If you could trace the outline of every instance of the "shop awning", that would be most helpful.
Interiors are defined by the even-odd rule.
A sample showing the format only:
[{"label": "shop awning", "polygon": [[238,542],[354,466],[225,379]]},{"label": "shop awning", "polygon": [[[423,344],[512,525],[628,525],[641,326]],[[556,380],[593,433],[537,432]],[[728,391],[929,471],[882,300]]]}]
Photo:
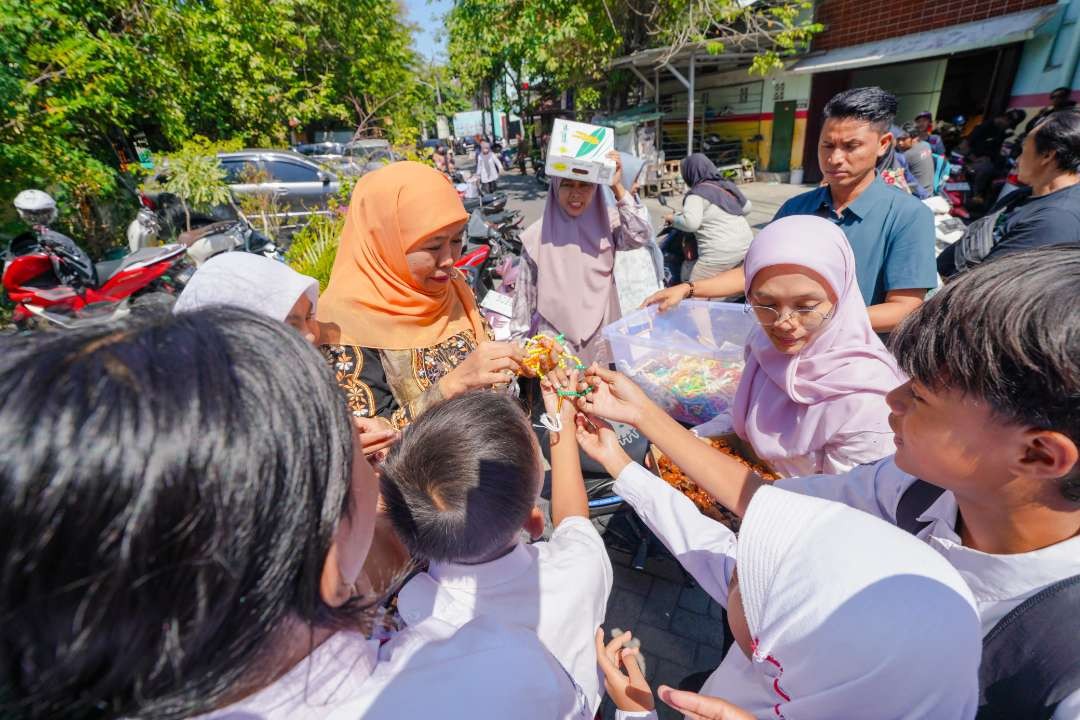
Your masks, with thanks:
[{"label": "shop awning", "polygon": [[956,26],[826,51],[800,60],[791,70],[797,73],[816,73],[853,68],[896,63],[952,54],[983,48],[1004,45],[1027,40],[1035,36],[1041,27],[1054,18],[1061,11],[1062,5],[1052,5]]},{"label": "shop awning", "polygon": [[627,127],[631,127],[655,121],[664,117],[663,113],[656,111],[654,104],[646,104],[640,106],[604,116],[599,119],[599,123],[614,128],[618,131]]}]

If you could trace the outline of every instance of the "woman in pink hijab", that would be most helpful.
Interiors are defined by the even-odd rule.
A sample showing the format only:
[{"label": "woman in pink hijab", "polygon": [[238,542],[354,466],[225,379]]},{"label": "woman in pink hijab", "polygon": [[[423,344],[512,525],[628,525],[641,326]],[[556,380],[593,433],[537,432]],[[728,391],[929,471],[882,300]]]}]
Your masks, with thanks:
[{"label": "woman in pink hijab", "polygon": [[757,454],[781,474],[788,477],[822,473],[839,474],[859,464],[875,461],[895,452],[885,394],[905,381],[892,357],[872,329],[856,279],[855,260],[845,235],[833,222],[814,216],[790,216],[769,224],[755,237],[745,258],[747,309],[759,322],[747,340],[746,367],[736,396],[733,417],[736,434],[751,444]]},{"label": "woman in pink hijab", "polygon": [[515,293],[511,331],[512,337],[525,338],[540,333],[563,336],[568,349],[588,364],[610,362],[610,351],[600,333],[600,328],[622,317],[613,273],[616,251],[641,247],[650,241],[653,232],[645,208],[621,184],[622,166],[618,153],[611,153],[618,166],[611,183],[616,205],[612,208],[596,184],[570,179],[553,178],[543,217],[528,227],[523,234],[523,253]]}]

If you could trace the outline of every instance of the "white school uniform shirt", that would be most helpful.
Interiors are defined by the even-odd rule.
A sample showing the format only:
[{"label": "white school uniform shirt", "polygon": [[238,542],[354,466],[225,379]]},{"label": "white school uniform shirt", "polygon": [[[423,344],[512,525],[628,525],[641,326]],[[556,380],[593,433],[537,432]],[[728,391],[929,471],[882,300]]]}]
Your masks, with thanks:
[{"label": "white school uniform shirt", "polygon": [[397,720],[401,718],[437,718],[441,720],[472,720],[476,718],[528,718],[535,720],[558,718],[592,719],[583,692],[573,684],[563,668],[532,634],[521,628],[505,626],[485,617],[458,629],[434,618],[406,629],[380,648],[379,643],[354,632],[337,632],[273,684],[238,702],[194,720]]},{"label": "white school uniform shirt", "polygon": [[[946,491],[917,519],[930,524],[917,534],[945,557],[955,567],[972,591],[985,635],[1009,612],[1033,595],[1060,580],[1080,573],[1080,536],[1033,552],[1010,555],[992,555],[965,547],[955,529],[958,507],[953,493]],[[734,535],[725,527],[702,516],[691,501],[641,467],[633,463],[622,472],[613,490],[627,500],[652,531],[660,538],[707,593],[726,607],[727,589],[735,559]],[[841,475],[820,475],[778,480],[777,487],[844,503],[895,524],[898,500],[917,479],[899,469],[891,457]],[[753,672],[749,662],[735,646],[700,692],[708,695],[711,688],[749,681]],[[1080,717],[1080,690],[1069,695],[1058,707],[1052,720],[1075,720]]]},{"label": "white school uniform shirt", "polygon": [[[984,635],[990,632],[1003,617],[1033,595],[1059,581],[1080,573],[1080,536],[1031,552],[1007,555],[988,554],[964,546],[956,530],[958,507],[954,494],[946,490],[917,520],[930,524],[917,534],[944,556],[959,571],[975,597]],[[899,469],[890,457],[873,464],[860,466],[843,475],[820,475],[776,481],[778,487],[844,503],[877,516],[895,524],[897,508],[901,495],[918,479]],[[1059,704],[1053,716],[1053,720],[1075,720],[1080,717],[1080,690],[1072,693]]]},{"label": "white school uniform shirt", "polygon": [[568,517],[554,531],[549,541],[516,545],[511,552],[493,561],[476,565],[432,563],[427,572],[413,577],[398,593],[398,609],[405,622],[411,624],[433,617],[458,628],[476,617],[490,617],[504,624],[527,628],[535,633],[583,691],[591,711],[595,712],[601,700],[602,676],[598,668],[595,647],[595,632],[603,622],[613,581],[612,567],[602,539],[588,518]]},{"label": "white school uniform shirt", "polygon": [[[722,524],[702,515],[692,501],[639,464],[631,462],[618,476],[612,490],[629,503],[639,517],[659,539],[706,593],[726,608],[730,580],[736,566],[737,541],[735,534]],[[769,682],[762,673],[756,671],[738,646],[733,645],[718,668],[705,683],[700,693],[721,696],[760,717],[770,717],[776,696]],[[617,711],[617,720],[636,718],[656,718],[655,713],[634,713]],[[642,651],[648,657],[649,648],[643,645]],[[737,698],[731,694],[733,690],[740,693]]]}]

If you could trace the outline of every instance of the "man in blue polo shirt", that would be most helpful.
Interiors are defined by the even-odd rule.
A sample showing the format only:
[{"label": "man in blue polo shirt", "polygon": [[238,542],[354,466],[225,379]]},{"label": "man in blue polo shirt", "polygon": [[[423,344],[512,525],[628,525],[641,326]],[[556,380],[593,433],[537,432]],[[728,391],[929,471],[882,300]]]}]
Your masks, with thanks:
[{"label": "man in blue polo shirt", "polygon": [[[818,143],[819,164],[827,184],[787,200],[773,220],[791,215],[815,214],[835,221],[845,233],[855,256],[857,278],[875,331],[889,333],[900,321],[921,304],[927,290],[936,286],[935,236],[932,212],[913,196],[880,180],[875,173],[876,160],[890,149],[893,138],[889,130],[897,108],[896,98],[878,87],[847,90],[834,96],[825,107],[825,120]],[[688,297],[726,297],[743,293],[744,281],[742,268],[736,268],[695,284],[687,283],[665,289],[646,300],[646,304],[660,304],[663,310]]]}]

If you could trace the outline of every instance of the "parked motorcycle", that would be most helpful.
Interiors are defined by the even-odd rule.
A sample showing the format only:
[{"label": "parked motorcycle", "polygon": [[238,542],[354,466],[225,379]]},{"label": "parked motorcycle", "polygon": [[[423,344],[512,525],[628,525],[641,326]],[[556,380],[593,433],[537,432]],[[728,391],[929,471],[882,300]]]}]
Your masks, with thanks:
[{"label": "parked motorcycle", "polygon": [[180,291],[194,270],[186,260],[186,247],[178,244],[142,249],[121,259],[96,263],[70,238],[47,227],[56,219],[56,203],[49,195],[41,191],[33,190],[20,193],[15,200],[15,206],[20,216],[32,229],[13,240],[6,256],[2,279],[3,288],[15,307],[13,319],[18,327],[26,330],[42,323],[67,328],[90,323],[107,322],[128,315],[134,307],[155,306],[171,302],[171,298]]},{"label": "parked motorcycle", "polygon": [[471,213],[480,208],[485,214],[494,215],[502,212],[505,208],[507,201],[507,195],[503,192],[496,192],[494,193],[484,194],[479,197],[473,198],[465,197],[462,201],[466,211]]},{"label": "parked motorcycle", "polygon": [[128,226],[126,233],[130,252],[155,245],[163,238],[174,238],[188,226],[188,219],[192,230],[223,221],[227,218],[199,213],[189,213],[186,217],[180,199],[174,194],[163,192],[151,194],[137,189],[130,183],[125,183],[137,200],[139,208],[136,216]]},{"label": "parked motorcycle", "polygon": [[180,231],[182,215],[178,215],[176,208],[179,202],[174,196],[162,193],[155,199],[140,191],[137,195],[140,205],[137,215],[127,229],[129,248],[133,253],[139,250],[156,244],[161,237],[176,237],[176,242],[184,245],[196,266],[200,266],[211,257],[223,252],[240,251],[258,254],[283,262],[285,257],[275,243],[268,237],[255,229],[241,213],[239,218],[224,220],[207,215],[195,214],[191,215],[191,230]]},{"label": "parked motorcycle", "polygon": [[486,295],[499,284],[501,277],[500,267],[506,259],[519,257],[523,249],[519,231],[524,218],[518,211],[511,211],[496,218],[485,217],[480,209],[473,211],[466,228],[466,251],[455,265],[465,276],[473,290],[478,302],[483,305]]},{"label": "parked motorcycle", "polygon": [[949,157],[950,168],[948,179],[944,185],[941,193],[950,204],[950,214],[963,220],[970,220],[970,213],[967,208],[967,203],[969,199],[971,188],[964,156],[961,152],[953,151]]},{"label": "parked motorcycle", "polygon": [[239,219],[219,222],[181,233],[177,238],[177,242],[185,246],[190,257],[197,267],[201,265],[214,256],[224,252],[238,251],[261,255],[284,263],[284,255],[271,239],[257,230],[244,218]]}]

